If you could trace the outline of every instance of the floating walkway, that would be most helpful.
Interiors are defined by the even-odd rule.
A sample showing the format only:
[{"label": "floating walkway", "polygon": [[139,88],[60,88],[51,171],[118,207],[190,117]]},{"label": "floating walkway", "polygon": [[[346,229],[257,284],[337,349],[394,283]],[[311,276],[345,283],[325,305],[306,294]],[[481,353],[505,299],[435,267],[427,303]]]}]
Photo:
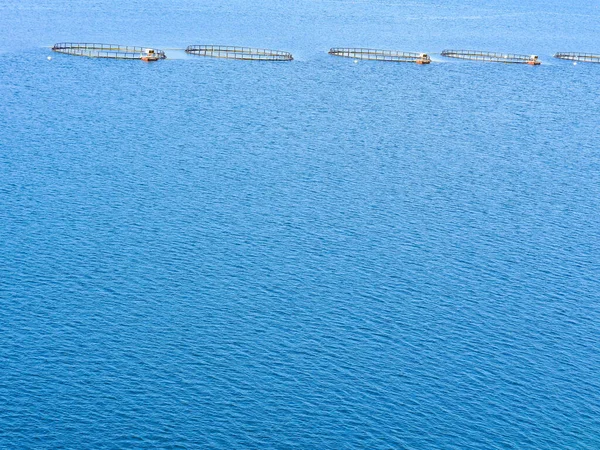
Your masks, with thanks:
[{"label": "floating walkway", "polygon": [[554,55],[555,58],[566,60],[570,60],[580,62],[585,62],[600,63],[600,54],[583,53],[567,52],[559,52]]},{"label": "floating walkway", "polygon": [[262,49],[246,47],[211,45],[191,45],[186,48],[186,52],[193,55],[209,57],[242,60],[267,61],[292,61],[293,57],[291,53],[276,50]]},{"label": "floating walkway", "polygon": [[468,50],[443,50],[441,55],[449,58],[453,58],[486,62],[496,62],[516,64],[541,65],[541,63],[536,55],[525,55],[491,52]]},{"label": "floating walkway", "polygon": [[115,44],[85,43],[57,43],[51,49],[56,52],[78,56],[82,56],[98,58],[153,61],[167,58],[163,50],[144,47],[126,46]]},{"label": "floating walkway", "polygon": [[425,53],[403,52],[391,50],[384,50],[364,48],[331,48],[329,52],[330,55],[356,59],[395,62],[407,62],[419,64],[429,64],[431,61],[428,55]]}]

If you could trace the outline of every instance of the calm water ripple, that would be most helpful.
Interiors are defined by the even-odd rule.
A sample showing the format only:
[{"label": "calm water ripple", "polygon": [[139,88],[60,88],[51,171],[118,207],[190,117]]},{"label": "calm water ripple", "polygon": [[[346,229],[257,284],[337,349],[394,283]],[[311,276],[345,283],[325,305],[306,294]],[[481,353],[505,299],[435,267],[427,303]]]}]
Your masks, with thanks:
[{"label": "calm water ripple", "polygon": [[[552,61],[549,56],[555,50],[598,50],[597,8],[556,2],[528,4],[484,2],[481,7],[389,2],[301,2],[292,6],[236,1],[225,6],[187,0],[168,8],[161,2],[135,3],[109,15],[109,2],[84,2],[67,15],[62,1],[0,5],[1,23],[35,30],[16,37],[0,31],[0,249],[0,447],[5,448],[600,448],[600,150],[598,66]],[[179,46],[206,41],[289,49],[300,57],[290,65],[173,58],[153,65],[52,55],[40,46],[79,36],[99,40]],[[365,45],[428,51],[444,48],[451,41],[453,45],[540,52],[544,64],[538,68],[456,62],[423,66],[353,62],[318,53],[333,45]],[[399,38],[392,33],[417,20],[423,28]],[[162,11],[162,23],[152,13],[144,26],[139,9]]]}]

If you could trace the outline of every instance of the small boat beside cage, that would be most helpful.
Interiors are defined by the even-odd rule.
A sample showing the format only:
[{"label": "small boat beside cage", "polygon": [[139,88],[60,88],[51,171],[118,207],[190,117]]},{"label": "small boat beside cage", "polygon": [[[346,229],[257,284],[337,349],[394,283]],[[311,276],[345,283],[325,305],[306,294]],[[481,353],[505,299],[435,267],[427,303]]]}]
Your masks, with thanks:
[{"label": "small boat beside cage", "polygon": [[186,53],[198,56],[217,58],[242,60],[263,61],[292,61],[293,57],[291,53],[283,51],[267,49],[233,46],[211,45],[191,45],[186,48]]},{"label": "small boat beside cage", "polygon": [[367,60],[393,62],[406,62],[420,64],[429,64],[431,61],[427,53],[407,52],[392,50],[386,50],[366,48],[331,48],[328,53],[331,55],[336,56],[350,58],[360,60]]},{"label": "small boat beside cage", "polygon": [[157,61],[159,58],[158,54],[156,53],[154,49],[146,49],[145,53],[141,55],[141,59],[144,61],[148,62]]},{"label": "small boat beside cage", "polygon": [[506,53],[492,52],[472,50],[443,50],[441,55],[448,58],[452,58],[485,62],[496,62],[514,64],[524,64],[536,66],[542,64],[537,55],[529,55]]},{"label": "small boat beside cage", "polygon": [[133,46],[128,46],[116,44],[86,43],[57,43],[51,48],[55,52],[77,56],[82,56],[96,58],[103,58],[133,60],[140,60],[150,62],[166,58],[164,51],[153,48]]}]

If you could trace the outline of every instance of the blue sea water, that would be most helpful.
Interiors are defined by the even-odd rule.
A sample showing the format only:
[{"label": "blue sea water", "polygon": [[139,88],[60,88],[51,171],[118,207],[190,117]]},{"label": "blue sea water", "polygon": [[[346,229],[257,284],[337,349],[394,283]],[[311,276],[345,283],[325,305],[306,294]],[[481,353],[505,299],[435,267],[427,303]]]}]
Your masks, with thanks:
[{"label": "blue sea water", "polygon": [[[0,0],[0,448],[441,448],[598,449],[600,441],[600,65],[552,60],[555,51],[600,51],[599,7],[583,1],[416,1],[299,1],[288,4],[265,1],[131,1]],[[175,48],[204,43],[247,45],[293,51],[292,63],[260,63],[192,58],[168,49],[171,58],[154,64],[81,58],[52,54],[47,47],[58,41],[93,41]],[[364,46],[429,52],[437,63],[426,66],[351,61],[326,55],[330,46]],[[537,67],[446,61],[438,53],[447,46],[539,54],[543,64]]]}]

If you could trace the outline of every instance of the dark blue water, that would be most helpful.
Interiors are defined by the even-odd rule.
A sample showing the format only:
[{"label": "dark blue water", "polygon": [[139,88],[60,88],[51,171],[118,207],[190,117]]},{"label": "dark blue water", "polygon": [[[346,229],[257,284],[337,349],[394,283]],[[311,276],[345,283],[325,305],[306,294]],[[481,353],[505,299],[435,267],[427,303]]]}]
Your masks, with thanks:
[{"label": "dark blue water", "polygon": [[[344,2],[252,3],[242,0],[225,5],[187,0],[179,2],[78,2],[0,2],[0,371],[0,448],[600,448],[600,96],[600,65],[568,63],[550,59],[554,51],[600,51],[597,33],[598,7],[577,2],[485,3],[479,7],[453,3]],[[80,58],[54,54],[42,46],[66,40],[180,47],[197,43],[254,45],[294,51],[293,63],[268,64],[176,57],[153,64]],[[448,62],[424,66],[361,62],[327,56],[325,51],[333,45],[367,45],[435,53],[449,46],[541,54],[540,67]]]}]

